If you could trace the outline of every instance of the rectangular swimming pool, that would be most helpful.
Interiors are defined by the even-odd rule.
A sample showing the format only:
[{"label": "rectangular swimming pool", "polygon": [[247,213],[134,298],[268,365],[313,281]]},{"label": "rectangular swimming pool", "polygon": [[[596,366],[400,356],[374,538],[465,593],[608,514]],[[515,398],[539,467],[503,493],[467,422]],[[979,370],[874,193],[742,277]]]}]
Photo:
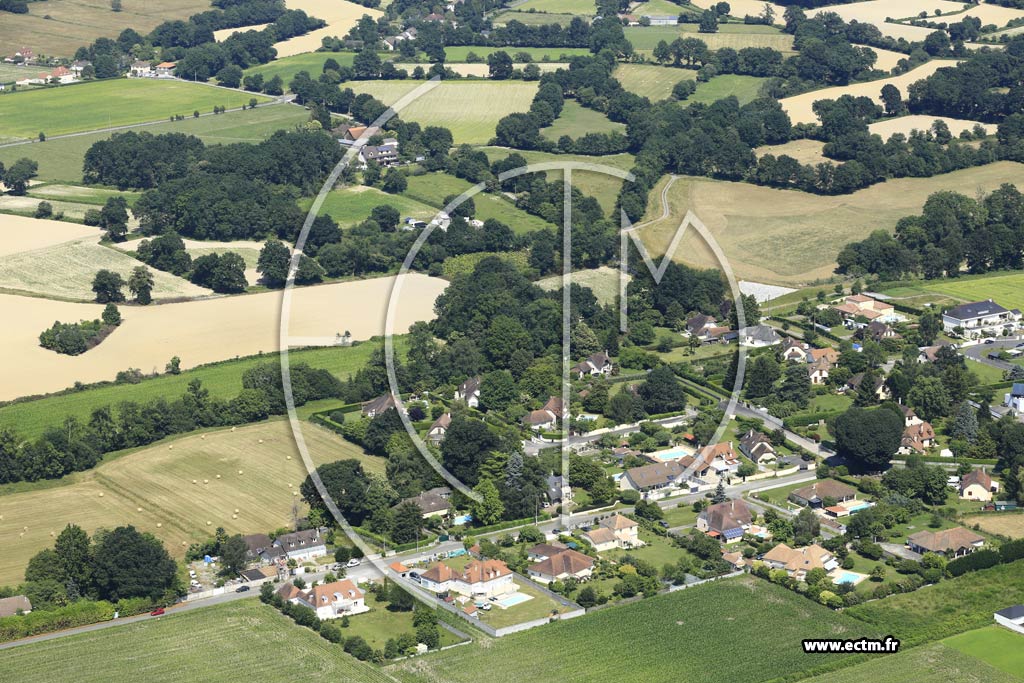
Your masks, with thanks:
[{"label": "rectangular swimming pool", "polygon": [[495,602],[503,608],[508,608],[522,603],[532,599],[532,596],[522,593],[517,592]]},{"label": "rectangular swimming pool", "polygon": [[693,449],[684,447],[677,447],[666,450],[648,453],[647,456],[656,460],[664,462],[674,460],[686,456],[691,456],[695,453]]}]

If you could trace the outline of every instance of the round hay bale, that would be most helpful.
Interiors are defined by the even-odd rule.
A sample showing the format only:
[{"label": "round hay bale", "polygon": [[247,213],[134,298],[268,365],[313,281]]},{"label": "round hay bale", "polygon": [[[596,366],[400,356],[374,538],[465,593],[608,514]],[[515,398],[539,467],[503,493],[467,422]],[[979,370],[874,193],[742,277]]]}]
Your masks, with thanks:
[{"label": "round hay bale", "polygon": [[197,484],[197,480],[195,479],[193,479],[192,482],[193,484]]},{"label": "round hay bale", "polygon": [[259,444],[263,444],[263,439],[259,439],[258,442]]},{"label": "round hay bale", "polygon": [[158,523],[156,524],[157,528],[162,528],[162,523]]},{"label": "round hay bale", "polygon": [[235,508],[237,509],[234,509],[234,513],[237,514],[239,513],[239,509]]},{"label": "round hay bale", "polygon": [[101,492],[98,494],[100,498],[104,497],[104,493],[102,492]]},{"label": "round hay bale", "polygon": [[233,514],[232,517],[232,519],[237,519],[238,517],[238,515],[237,514]]},{"label": "round hay bale", "polygon": [[201,435],[201,439],[205,440],[206,436],[207,435],[203,434]]},{"label": "round hay bale", "polygon": [[206,523],[207,526],[211,526],[212,525],[212,521],[209,521],[209,519]]},{"label": "round hay bale", "polygon": [[208,479],[204,479],[203,482],[204,484],[208,484],[209,482],[209,480]]},{"label": "round hay bale", "polygon": [[216,474],[216,479],[220,479],[221,477],[221,476],[219,473],[217,476]]},{"label": "round hay bale", "polygon": [[292,459],[290,455],[288,456],[286,456],[287,461]]},{"label": "round hay bale", "polygon": [[173,450],[173,444],[172,444],[168,446],[168,450]]},{"label": "round hay bale", "polygon": [[293,496],[297,496],[298,494],[298,492],[297,491],[293,491],[292,494]]},{"label": "round hay bale", "polygon": [[55,532],[51,530],[49,533],[49,534],[51,537],[55,536]]},{"label": "round hay bale", "polygon": [[231,429],[231,432],[235,432],[236,431],[236,427],[233,426]]},{"label": "round hay bale", "polygon": [[243,475],[243,470],[238,470],[238,475]]},{"label": "round hay bale", "polygon": [[141,507],[137,507],[137,512],[141,513],[144,510]]}]

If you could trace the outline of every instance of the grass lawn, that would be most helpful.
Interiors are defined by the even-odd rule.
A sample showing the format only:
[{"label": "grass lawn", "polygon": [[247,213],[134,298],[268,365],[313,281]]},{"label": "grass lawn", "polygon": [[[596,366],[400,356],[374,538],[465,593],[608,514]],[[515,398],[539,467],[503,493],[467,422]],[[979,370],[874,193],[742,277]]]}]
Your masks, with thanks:
[{"label": "grass lawn", "polygon": [[624,88],[639,95],[649,98],[652,102],[669,98],[675,85],[682,80],[696,80],[696,71],[671,67],[648,64],[619,64],[616,68],[614,75]]},{"label": "grass lawn", "polygon": [[[278,361],[279,354],[267,354],[202,366],[184,371],[177,375],[166,374],[134,384],[108,385],[30,400],[9,403],[0,407],[0,427],[13,427],[25,438],[37,438],[48,427],[60,424],[66,417],[75,417],[82,421],[87,421],[93,409],[126,401],[144,402],[159,397],[172,401],[185,393],[188,383],[194,379],[199,379],[212,397],[225,399],[233,397],[241,391],[241,377],[246,370],[262,363]],[[351,346],[289,351],[290,363],[304,362],[315,368],[324,368],[343,379],[353,374],[367,362],[377,345],[371,342]],[[404,353],[405,337],[395,337],[396,349]]]},{"label": "grass lawn", "polygon": [[995,384],[1003,381],[1003,371],[1000,369],[975,360],[967,357],[967,366],[970,371],[977,376],[981,384]]},{"label": "grass lawn", "polygon": [[17,680],[27,683],[48,683],[55,680],[73,680],[79,683],[97,683],[114,680],[172,683],[189,680],[211,683],[232,683],[248,677],[269,681],[297,680],[330,682],[347,681],[382,683],[392,680],[375,667],[359,661],[344,653],[341,646],[330,643],[311,630],[294,624],[292,620],[254,598],[235,601],[177,614],[172,609],[164,616],[129,625],[22,646],[0,653],[0,667]]},{"label": "grass lawn", "polygon": [[[386,609],[386,603],[379,602],[371,593],[365,592],[365,601],[372,611],[350,617],[350,626],[343,630],[344,637],[362,636],[372,648],[383,650],[388,640],[404,633],[416,633],[413,624],[413,612],[393,612]],[[462,641],[444,627],[439,628],[441,647]]]},{"label": "grass lawn", "polygon": [[[476,211],[475,218],[485,221],[492,218],[507,224],[519,235],[543,229],[554,229],[553,225],[516,207],[505,198],[484,192],[480,192],[472,197]],[[444,197],[460,194],[472,186],[468,181],[443,173],[430,173],[418,176],[409,176],[407,190],[402,194],[423,204],[442,209]]]},{"label": "grass lawn", "polygon": [[519,592],[531,596],[530,600],[526,601],[505,609],[493,604],[489,611],[480,611],[480,621],[496,628],[501,628],[550,616],[553,611],[568,611],[561,604],[535,588],[531,585],[520,581],[515,581]]},{"label": "grass lawn", "polygon": [[79,203],[102,206],[110,197],[123,196],[131,207],[142,192],[122,191],[96,186],[79,186],[60,184],[42,184],[29,187],[28,196],[48,200],[72,200]]},{"label": "grass lawn", "polygon": [[[593,269],[574,271],[571,276],[572,282],[591,289],[600,304],[605,305],[613,304],[619,292],[619,279],[620,275],[619,270],[606,266]],[[558,275],[537,280],[536,284],[546,290],[555,290],[562,287],[562,276]]]},{"label": "grass lawn", "polygon": [[596,12],[596,7],[594,3],[589,0],[526,0],[526,2],[516,5],[516,10],[523,12],[527,12],[531,11],[538,12],[565,13],[583,16],[593,16]]},{"label": "grass lawn", "polygon": [[472,52],[484,59],[493,52],[504,51],[515,61],[517,54],[524,53],[529,54],[533,62],[565,62],[567,57],[580,56],[587,56],[591,54],[587,48],[555,47],[546,48],[540,47],[501,47],[479,46],[449,46],[445,48],[446,62],[453,63],[465,62],[468,54]]},{"label": "grass lawn", "polygon": [[[359,185],[354,185],[333,189],[326,198],[321,208],[321,214],[329,214],[345,228],[352,227],[368,218],[374,207],[381,205],[388,205],[398,209],[403,219],[410,216],[422,220],[429,220],[437,214],[438,209],[406,196],[389,194],[375,188]],[[312,203],[312,198],[300,198],[299,205],[306,212]]]},{"label": "grass lawn", "polygon": [[1020,677],[1024,674],[1024,636],[1000,626],[993,625],[988,627],[961,634],[943,641],[944,644],[958,651],[981,660],[1004,672]]},{"label": "grass lawn", "polygon": [[[622,683],[655,683],[698,680],[707,683],[749,681],[754,670],[758,681],[787,676],[835,661],[844,655],[804,655],[800,640],[808,636],[808,624],[813,624],[812,631],[836,638],[871,637],[876,631],[786,590],[751,577],[740,577],[607,609],[580,618],[548,625],[481,645],[475,644],[389,666],[387,671],[407,683],[444,680],[449,683],[480,681],[499,669],[503,680],[510,682],[615,681]],[[722,658],[721,643],[744,644]],[[568,656],[585,648],[586,656]]]},{"label": "grass lawn", "polygon": [[[719,242],[738,278],[771,284],[790,285],[832,276],[836,256],[843,246],[875,229],[892,230],[900,218],[919,213],[929,194],[947,189],[969,194],[990,191],[1007,182],[1024,185],[1024,165],[1012,162],[1000,162],[928,178],[891,180],[842,197],[821,197],[791,190],[778,190],[745,184],[688,177],[679,178],[668,192],[669,218],[653,222],[640,231],[653,258],[658,259],[674,235],[687,209],[695,212]],[[685,237],[676,253],[677,260],[704,267],[721,267],[697,235]],[[661,180],[651,192],[646,220],[657,219],[663,214],[659,198],[667,179]],[[1004,306],[1013,307],[1012,301],[1000,301]],[[792,249],[792,244],[802,244],[806,248]]]},{"label": "grass lawn", "polygon": [[759,96],[760,87],[768,79],[751,76],[728,74],[714,77],[707,82],[698,84],[696,93],[685,100],[684,104],[693,103],[701,103],[710,104],[718,100],[731,96],[736,96],[741,105],[754,100]]},{"label": "grass lawn", "polygon": [[667,508],[664,512],[664,518],[670,525],[670,527],[675,527],[695,524],[699,513],[694,512],[691,504],[682,503],[678,506]]},{"label": "grass lawn", "polygon": [[928,302],[927,295],[936,296],[935,303],[944,304],[979,301],[991,298],[1005,307],[1010,309],[1024,307],[1024,272],[1003,272],[992,274],[959,277],[955,279],[939,280],[902,285],[886,292],[901,299],[909,299],[908,303],[919,306]]},{"label": "grass lawn", "polygon": [[[309,119],[309,113],[299,106],[276,105],[260,107],[246,111],[230,112],[217,116],[208,116],[197,119],[189,117],[182,121],[161,123],[137,129],[156,135],[161,133],[176,132],[195,135],[208,144],[262,141],[278,129],[289,129]],[[39,164],[39,180],[68,182],[75,183],[81,182],[84,157],[90,146],[97,141],[109,138],[112,133],[96,133],[66,138],[49,140],[42,144],[27,144],[0,148],[0,161],[8,166],[20,158],[29,157]]]},{"label": "grass lawn", "polygon": [[125,3],[120,13],[112,14],[110,2],[106,0],[48,0],[43,4],[29,4],[28,14],[5,13],[0,24],[0,41],[5,55],[12,54],[18,46],[30,46],[37,55],[72,57],[78,48],[90,44],[99,37],[117,38],[122,29],[131,27],[144,36],[164,21],[183,20],[193,15],[211,9],[208,0],[169,0],[165,2],[139,2]]},{"label": "grass lawn", "polygon": [[614,560],[619,560],[626,554],[648,562],[660,570],[666,564],[677,562],[687,551],[676,547],[666,538],[641,529],[639,536],[646,545],[640,548],[626,550],[618,549],[602,553],[603,557]]},{"label": "grass lawn", "polygon": [[227,90],[201,84],[162,79],[116,79],[6,95],[0,98],[0,125],[6,134],[34,139],[41,130],[50,136],[165,119],[174,114],[191,115],[195,109],[205,114],[218,104],[232,109],[248,102],[251,97],[264,101],[268,99],[264,96]]},{"label": "grass lawn", "polygon": [[302,71],[307,71],[315,81],[323,71],[323,66],[327,59],[334,59],[341,66],[351,66],[355,56],[355,52],[340,52],[336,53],[322,52],[311,52],[273,60],[273,61],[244,70],[245,75],[262,74],[267,82],[275,76],[281,76],[285,89],[296,74]]},{"label": "grass lawn", "polygon": [[587,133],[607,133],[615,131],[625,134],[626,124],[614,122],[601,113],[582,106],[574,100],[567,100],[559,117],[548,127],[541,130],[543,136],[556,142],[563,134],[577,139]]},{"label": "grass lawn", "polygon": [[[69,523],[79,524],[89,532],[129,524],[160,537],[174,557],[182,557],[187,545],[209,537],[219,525],[230,533],[262,533],[291,524],[293,503],[302,515],[305,508],[297,493],[307,473],[296,447],[287,421],[276,419],[239,428],[202,432],[171,439],[117,457],[112,455],[99,467],[27,490],[0,496],[0,512],[5,522],[0,528],[0,540],[8,550],[0,557],[0,585],[18,583],[31,556],[53,543],[53,535]],[[343,458],[357,458],[365,469],[383,474],[385,459],[372,457],[327,429],[305,424],[302,431],[314,463],[319,464]]]},{"label": "grass lawn", "polygon": [[807,412],[811,412],[844,411],[852,405],[852,398],[845,395],[829,393],[814,396],[808,405]]},{"label": "grass lawn", "polygon": [[1021,679],[1003,672],[969,655],[959,652],[943,643],[935,643],[907,650],[894,655],[874,656],[860,664],[811,678],[803,679],[803,683],[876,683],[892,681],[913,681],[917,683],[1016,683]]},{"label": "grass lawn", "polygon": [[[406,106],[399,114],[405,120],[418,122],[424,126],[433,125],[446,127],[451,130],[456,144],[486,143],[493,137],[498,120],[510,113],[528,111],[538,86],[536,82],[509,81],[445,81]],[[389,106],[395,104],[403,96],[424,83],[419,81],[364,81],[349,83],[356,93],[369,93]]]},{"label": "grass lawn", "polygon": [[945,636],[949,636],[990,625],[994,611],[1024,601],[1024,562],[1019,561],[975,572],[909,593],[901,594],[847,608],[844,612],[904,641],[904,647]]}]

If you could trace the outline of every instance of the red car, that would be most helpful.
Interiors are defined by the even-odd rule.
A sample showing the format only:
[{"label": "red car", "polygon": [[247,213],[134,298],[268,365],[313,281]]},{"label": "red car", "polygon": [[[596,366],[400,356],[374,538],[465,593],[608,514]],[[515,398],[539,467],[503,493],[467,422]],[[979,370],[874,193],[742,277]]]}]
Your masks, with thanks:
[{"label": "red car", "polygon": [[160,607],[151,612],[149,616],[160,616],[165,614],[165,612],[164,608]]}]

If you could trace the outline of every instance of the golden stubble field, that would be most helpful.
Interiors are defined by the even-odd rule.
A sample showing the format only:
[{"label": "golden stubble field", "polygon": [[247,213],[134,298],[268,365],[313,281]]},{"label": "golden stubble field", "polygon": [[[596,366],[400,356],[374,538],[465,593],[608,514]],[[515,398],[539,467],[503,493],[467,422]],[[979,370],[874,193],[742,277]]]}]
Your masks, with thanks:
[{"label": "golden stubble field", "polygon": [[[282,292],[253,294],[147,306],[121,306],[123,324],[100,345],[79,356],[63,356],[38,346],[38,335],[56,320],[66,322],[98,318],[103,308],[100,304],[82,304],[0,294],[0,316],[10,324],[0,339],[0,357],[14,361],[0,365],[0,400],[56,391],[80,382],[112,380],[117,372],[131,367],[147,372],[162,371],[170,357],[180,356],[183,368],[236,357],[278,351]],[[288,329],[291,336],[331,338],[348,330],[356,341],[383,334],[387,303],[396,277],[387,277],[294,289]],[[434,318],[434,301],[447,285],[447,281],[418,274],[405,274],[393,329],[397,333],[405,332],[413,322]]]},{"label": "golden stubble field", "polygon": [[1015,539],[1024,537],[1024,514],[1020,513],[1012,514],[998,514],[985,513],[964,518],[965,525],[972,527],[977,523],[986,533],[1001,534]]},{"label": "golden stubble field", "polygon": [[963,15],[959,15],[945,19],[934,15],[936,8],[944,15],[962,11],[967,4],[945,0],[870,0],[844,5],[833,5],[806,11],[807,15],[812,17],[824,12],[836,13],[846,21],[854,20],[875,25],[885,35],[897,39],[902,37],[910,41],[922,41],[934,30],[929,28],[887,22],[886,18],[903,19],[917,16],[922,12],[926,12],[930,20],[939,22],[944,21],[959,21]]},{"label": "golden stubble field", "polygon": [[[981,192],[990,192],[1003,183],[1024,184],[1024,165],[1013,162],[1000,162],[930,178],[889,180],[846,196],[818,196],[794,190],[782,190],[746,184],[680,176],[669,191],[670,217],[641,228],[641,234],[654,258],[663,253],[688,209],[693,210],[715,236],[739,278],[756,282],[793,286],[831,276],[837,254],[846,243],[864,238],[875,229],[893,229],[899,218],[918,213],[929,195],[940,190],[956,191],[972,197]],[[686,236],[676,253],[675,259],[703,267],[718,267],[717,261],[695,233]],[[660,198],[667,176],[651,191],[646,220],[662,215]]]},{"label": "golden stubble field", "polygon": [[[97,529],[129,524],[158,536],[176,558],[182,557],[187,545],[210,536],[219,525],[229,533],[263,533],[291,524],[293,505],[301,516],[307,509],[297,492],[307,473],[286,420],[276,419],[267,422],[189,435],[155,444],[37,490],[0,495],[0,585],[13,585],[23,580],[24,569],[32,555],[53,544],[54,536],[69,523],[76,523],[91,534]],[[331,432],[303,422],[303,435],[315,465],[344,458],[358,458],[367,470],[383,473],[384,459],[371,457]]]},{"label": "golden stubble field", "polygon": [[923,115],[911,115],[889,119],[886,119],[869,124],[869,132],[880,135],[885,141],[895,133],[909,135],[913,130],[928,131],[936,120],[942,120],[949,128],[954,137],[958,136],[965,129],[973,132],[974,127],[980,124],[989,135],[995,134],[997,126],[993,124],[986,124],[971,120],[958,119],[946,117],[938,117]]},{"label": "golden stubble field", "polygon": [[[33,218],[3,213],[0,217],[0,256],[7,256],[52,246],[89,237],[99,238],[100,232],[98,228],[75,223]],[[38,204],[39,199],[33,201]]]},{"label": "golden stubble field", "polygon": [[813,103],[819,100],[836,99],[844,95],[872,97],[881,104],[880,93],[884,85],[891,84],[899,88],[902,96],[906,99],[908,86],[933,74],[941,67],[956,65],[956,60],[932,60],[904,74],[884,79],[818,90],[780,100],[782,107],[789,115],[792,123],[818,123],[817,117],[812,110]]},{"label": "golden stubble field", "polygon": [[376,19],[384,14],[379,10],[368,8],[346,0],[286,0],[287,9],[301,10],[314,17],[322,19],[328,23],[326,27],[275,44],[278,58],[315,51],[322,46],[322,38],[333,37],[343,38],[364,14]]}]

